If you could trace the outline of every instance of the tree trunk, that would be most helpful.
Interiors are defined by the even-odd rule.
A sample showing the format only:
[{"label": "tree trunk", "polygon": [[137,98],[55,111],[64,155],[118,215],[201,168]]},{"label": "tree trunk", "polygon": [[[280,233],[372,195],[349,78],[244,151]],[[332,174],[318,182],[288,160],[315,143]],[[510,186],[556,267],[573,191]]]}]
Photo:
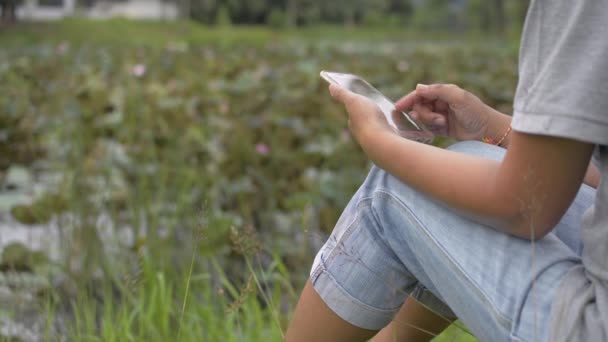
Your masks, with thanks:
[{"label": "tree trunk", "polygon": [[480,22],[481,28],[484,32],[488,32],[491,28],[492,20],[491,10],[490,6],[488,2],[482,0],[480,4],[480,11],[481,9],[480,18]]},{"label": "tree trunk", "polygon": [[287,3],[286,9],[287,23],[289,27],[295,27],[297,24],[297,0],[288,0]]},{"label": "tree trunk", "polygon": [[191,18],[191,4],[190,0],[182,0],[181,12],[180,14],[182,18],[189,19]]},{"label": "tree trunk", "polygon": [[344,23],[346,27],[354,27],[355,25],[355,11],[352,7],[347,9],[346,8],[345,14]]},{"label": "tree trunk", "polygon": [[12,24],[16,22],[16,4],[15,0],[0,0],[0,7],[2,11],[2,14],[0,22],[2,24]]},{"label": "tree trunk", "polygon": [[527,12],[529,4],[529,0],[520,0],[519,3],[519,9],[518,7],[519,13],[519,18],[521,21],[522,26],[524,22],[527,15]]},{"label": "tree trunk", "polygon": [[505,25],[506,27],[505,18],[504,1],[502,0],[495,0],[494,3],[495,24],[495,28],[497,33],[502,34],[505,32]]}]

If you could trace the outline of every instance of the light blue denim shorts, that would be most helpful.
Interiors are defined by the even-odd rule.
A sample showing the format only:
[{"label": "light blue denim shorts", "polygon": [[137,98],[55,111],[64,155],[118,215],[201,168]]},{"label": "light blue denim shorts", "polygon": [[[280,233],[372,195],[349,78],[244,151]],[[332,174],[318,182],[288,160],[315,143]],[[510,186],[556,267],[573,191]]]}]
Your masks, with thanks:
[{"label": "light blue denim shorts", "polygon": [[[409,295],[442,316],[460,319],[480,341],[546,341],[548,334],[548,321],[555,292],[567,271],[581,262],[580,257],[582,249],[580,226],[583,213],[593,202],[595,190],[583,184],[573,203],[553,232],[534,243],[496,231],[464,217],[408,186],[379,168],[373,166],[368,177],[346,207],[329,238],[315,258],[310,275],[314,288],[328,306],[345,321],[365,329],[378,330],[388,324]],[[448,148],[454,151],[497,160],[503,158],[505,150],[488,144],[470,141],[455,144]]]}]

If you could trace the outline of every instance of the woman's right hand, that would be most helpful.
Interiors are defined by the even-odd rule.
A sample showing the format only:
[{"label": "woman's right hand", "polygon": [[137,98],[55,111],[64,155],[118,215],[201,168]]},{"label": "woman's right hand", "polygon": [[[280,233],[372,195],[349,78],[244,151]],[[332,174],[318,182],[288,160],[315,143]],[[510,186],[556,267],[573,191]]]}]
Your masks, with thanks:
[{"label": "woman's right hand", "polygon": [[471,93],[451,84],[441,84],[425,85],[419,84],[416,89],[396,102],[395,106],[397,111],[405,111],[410,110],[410,116],[414,119],[420,121],[436,134],[453,137],[458,140],[480,140],[485,137],[494,137],[500,131],[504,131],[502,127],[510,125],[510,117],[495,110],[484,103],[477,97]]}]

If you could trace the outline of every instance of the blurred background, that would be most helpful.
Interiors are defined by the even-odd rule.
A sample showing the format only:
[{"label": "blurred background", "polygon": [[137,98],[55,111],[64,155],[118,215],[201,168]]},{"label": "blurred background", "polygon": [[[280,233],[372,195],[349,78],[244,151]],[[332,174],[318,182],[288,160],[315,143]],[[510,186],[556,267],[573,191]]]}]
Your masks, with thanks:
[{"label": "blurred background", "polygon": [[[519,38],[528,1],[426,0],[323,1],[319,0],[139,0],[107,1],[85,0],[0,0],[0,340],[19,341],[280,341],[315,254],[367,172],[369,163],[349,134],[343,108],[332,102],[318,71],[329,70],[360,74],[395,101],[418,83],[450,82],[469,90],[497,109],[509,114],[515,88]],[[435,341],[476,341],[461,324],[454,324]]]}]

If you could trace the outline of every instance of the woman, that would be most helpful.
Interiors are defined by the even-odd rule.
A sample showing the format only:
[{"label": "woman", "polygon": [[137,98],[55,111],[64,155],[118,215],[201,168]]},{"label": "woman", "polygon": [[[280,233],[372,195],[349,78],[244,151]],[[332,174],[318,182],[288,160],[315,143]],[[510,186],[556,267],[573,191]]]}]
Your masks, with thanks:
[{"label": "woman", "polygon": [[[365,341],[389,324],[408,295],[414,296],[426,307],[445,316],[453,312],[481,341],[607,341],[608,333],[608,183],[600,182],[596,193],[585,182],[594,186],[608,174],[608,29],[608,1],[531,1],[522,38],[518,87],[514,103],[513,120],[489,108],[471,94],[453,85],[420,86],[397,103],[398,110],[412,109],[419,119],[460,140],[483,140],[506,147],[505,155],[499,147],[472,141],[461,142],[445,150],[403,139],[392,130],[374,103],[334,85],[330,86],[331,95],[346,106],[351,132],[366,154],[376,165],[344,211],[331,236],[317,256],[287,333],[286,341]],[[388,327],[394,329],[408,313],[399,314]],[[590,162],[594,150],[599,162],[599,172]],[[383,332],[380,337],[389,340],[391,334]]]}]

